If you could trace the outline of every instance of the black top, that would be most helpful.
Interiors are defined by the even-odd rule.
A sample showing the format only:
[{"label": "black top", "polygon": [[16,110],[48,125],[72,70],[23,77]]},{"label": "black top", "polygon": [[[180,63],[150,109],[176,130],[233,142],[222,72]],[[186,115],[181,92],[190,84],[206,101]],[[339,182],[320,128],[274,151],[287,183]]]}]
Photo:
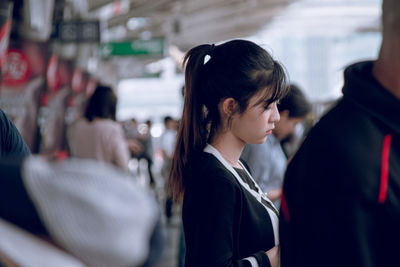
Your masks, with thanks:
[{"label": "black top", "polygon": [[275,246],[272,222],[267,211],[263,205],[236,180],[235,176],[220,163],[216,157],[211,154],[203,152],[194,161],[185,179],[186,186],[182,212],[186,247],[185,267],[219,266],[252,266],[249,261],[243,259],[247,257],[254,257],[260,266],[271,266],[265,252]]},{"label": "black top", "polygon": [[30,155],[30,151],[19,132],[15,126],[6,114],[0,109],[0,157],[16,157],[20,158],[25,156]]},{"label": "black top", "polygon": [[[245,169],[234,168],[239,175],[242,180],[243,181],[248,184],[251,189],[255,191],[258,191],[258,189],[255,184],[253,180],[249,177]],[[264,199],[262,198],[261,200],[263,204],[275,213],[277,217],[279,217],[279,213],[278,212],[274,206]],[[249,168],[246,164],[247,169],[249,169]]]},{"label": "black top", "polygon": [[22,176],[23,159],[7,158],[0,158],[0,217],[1,218],[8,221],[35,234],[48,236],[48,232],[42,221],[39,217],[36,209],[25,187]]},{"label": "black top", "polygon": [[362,62],[346,68],[345,77],[344,96],[340,101],[311,131],[301,147],[289,164],[284,181],[280,224],[281,266],[318,267],[323,266],[328,267],[339,266],[348,267],[361,266],[378,267],[399,266],[400,232],[400,101],[381,86],[372,76],[372,62]]}]

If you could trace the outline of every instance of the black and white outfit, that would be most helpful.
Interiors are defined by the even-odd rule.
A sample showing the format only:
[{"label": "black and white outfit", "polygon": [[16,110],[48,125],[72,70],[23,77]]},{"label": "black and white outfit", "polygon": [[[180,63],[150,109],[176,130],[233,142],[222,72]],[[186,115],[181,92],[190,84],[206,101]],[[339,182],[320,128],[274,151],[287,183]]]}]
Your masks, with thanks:
[{"label": "black and white outfit", "polygon": [[400,100],[383,87],[372,75],[373,62],[361,62],[348,67],[345,72],[345,84],[343,90],[343,97],[335,107],[327,113],[311,131],[299,150],[289,164],[284,181],[280,223],[281,267],[332,267],[336,266],[349,267],[360,266],[377,267],[400,266],[399,254],[400,246]]},{"label": "black and white outfit", "polygon": [[[272,190],[281,189],[287,163],[287,158],[281,144],[279,139],[272,133],[263,144],[247,144],[243,150],[241,157],[248,164],[254,178],[258,183],[261,189],[265,192]],[[280,205],[280,199],[278,199],[272,203],[279,209]]]},{"label": "black and white outfit", "polygon": [[278,229],[278,214],[271,201],[267,199],[253,179],[244,164],[240,162],[243,169],[234,169],[213,146],[207,145],[203,152],[193,159],[187,171],[186,184],[182,213],[186,246],[185,267],[207,266],[211,267],[234,266],[242,266],[261,267],[270,266],[266,251],[279,244]]}]

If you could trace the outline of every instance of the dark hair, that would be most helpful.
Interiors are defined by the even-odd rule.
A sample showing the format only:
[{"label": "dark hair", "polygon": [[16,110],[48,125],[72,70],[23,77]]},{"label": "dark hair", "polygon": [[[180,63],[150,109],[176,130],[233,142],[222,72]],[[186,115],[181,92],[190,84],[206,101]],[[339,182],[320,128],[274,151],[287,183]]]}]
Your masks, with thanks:
[{"label": "dark hair", "polygon": [[304,117],[311,112],[311,105],[308,101],[303,93],[300,89],[300,88],[293,84],[289,86],[289,90],[286,96],[281,99],[279,104],[277,106],[279,111],[282,112],[280,111],[288,110],[289,114],[289,117],[294,118],[299,118]]},{"label": "dark hair", "polygon": [[173,120],[174,119],[170,116],[165,116],[163,120],[165,125],[166,124],[168,123],[168,122]]},{"label": "dark hair", "polygon": [[102,118],[106,118],[114,120],[116,119],[116,110],[117,100],[116,96],[111,88],[107,86],[100,85],[96,87],[95,91],[89,100],[86,108],[85,115],[88,121],[92,121],[96,117]]},{"label": "dark hair", "polygon": [[199,152],[203,150],[209,138],[220,126],[220,114],[218,108],[219,101],[232,97],[237,103],[239,109],[235,112],[243,113],[246,109],[251,98],[258,93],[263,95],[258,103],[268,105],[280,99],[286,92],[287,88],[285,71],[282,66],[271,57],[266,50],[252,42],[244,40],[234,40],[218,45],[202,45],[192,48],[184,57],[185,73],[185,86],[184,107],[169,179],[169,184],[175,199],[182,199],[185,187],[184,175],[187,165],[195,156]]}]

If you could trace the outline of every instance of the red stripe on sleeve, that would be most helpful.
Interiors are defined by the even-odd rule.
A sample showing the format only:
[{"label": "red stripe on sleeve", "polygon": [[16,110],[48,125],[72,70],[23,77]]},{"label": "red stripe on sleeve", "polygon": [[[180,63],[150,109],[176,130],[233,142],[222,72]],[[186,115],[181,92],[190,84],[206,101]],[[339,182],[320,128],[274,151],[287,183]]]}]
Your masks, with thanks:
[{"label": "red stripe on sleeve", "polygon": [[290,220],[290,215],[284,192],[282,190],[281,203],[281,208],[284,220],[287,222],[291,221]]},{"label": "red stripe on sleeve", "polygon": [[392,136],[389,134],[387,134],[384,139],[382,151],[381,166],[381,175],[380,188],[378,200],[379,203],[384,203],[386,199],[387,193],[388,182],[389,168],[389,160],[390,148]]}]

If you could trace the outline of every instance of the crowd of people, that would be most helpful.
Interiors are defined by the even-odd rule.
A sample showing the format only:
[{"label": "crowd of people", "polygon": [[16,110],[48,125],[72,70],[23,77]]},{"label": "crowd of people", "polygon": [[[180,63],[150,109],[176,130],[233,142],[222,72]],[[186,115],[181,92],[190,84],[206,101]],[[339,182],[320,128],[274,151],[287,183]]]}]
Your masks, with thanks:
[{"label": "crowd of people", "polygon": [[[251,41],[237,39],[218,44],[199,45],[188,51],[184,60],[185,79],[183,112],[179,122],[170,116],[164,118],[164,131],[159,140],[159,152],[163,159],[162,165],[155,173],[152,121],[145,121],[141,130],[135,118],[122,123],[116,121],[117,98],[112,87],[99,85],[88,101],[84,116],[69,126],[67,137],[71,157],[61,162],[33,155],[9,117],[0,110],[0,218],[60,248],[88,266],[159,266],[163,247],[163,215],[169,223],[175,202],[182,205],[182,235],[180,263],[187,267],[241,266],[262,267],[364,266],[368,267],[399,266],[397,257],[400,217],[400,61],[400,0],[384,0],[382,8],[382,44],[377,60],[356,63],[346,68],[344,75],[343,97],[309,131],[304,123],[312,113],[311,105],[300,88],[290,83],[285,68],[264,49]],[[136,183],[129,165],[130,160],[145,161],[149,185],[144,187]],[[163,212],[151,191],[161,179],[164,187]],[[285,147],[286,142],[294,142],[297,149],[288,151]],[[296,135],[298,127],[303,127],[302,135]]]}]

